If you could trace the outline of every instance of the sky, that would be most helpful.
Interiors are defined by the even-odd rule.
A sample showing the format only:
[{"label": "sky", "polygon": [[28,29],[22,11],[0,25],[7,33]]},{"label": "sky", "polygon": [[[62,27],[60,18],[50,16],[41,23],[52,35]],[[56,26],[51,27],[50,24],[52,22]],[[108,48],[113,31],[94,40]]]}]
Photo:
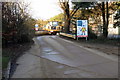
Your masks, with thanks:
[{"label": "sky", "polygon": [[28,3],[30,3],[30,14],[31,14],[33,18],[46,20],[47,19],[48,19],[60,13],[62,13],[62,10],[59,6],[58,1],[60,0],[27,0]]}]

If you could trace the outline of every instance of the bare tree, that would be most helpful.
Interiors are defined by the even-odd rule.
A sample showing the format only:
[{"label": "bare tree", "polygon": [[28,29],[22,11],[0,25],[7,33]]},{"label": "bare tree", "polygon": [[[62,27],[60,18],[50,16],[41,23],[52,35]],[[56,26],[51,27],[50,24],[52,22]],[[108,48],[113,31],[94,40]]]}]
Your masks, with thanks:
[{"label": "bare tree", "polygon": [[[30,30],[29,32],[30,28],[31,29],[30,25],[27,25],[26,22],[31,21],[31,25],[34,21],[30,19],[32,19],[29,15],[27,11],[28,4],[17,2],[2,2],[2,27],[3,25],[2,30],[3,37],[1,38],[5,39],[3,41],[5,42],[2,42],[7,44],[8,41],[16,42],[23,41],[25,40],[21,40],[27,38],[29,37]],[[22,38],[24,34],[24,37],[26,34],[26,37],[24,38]],[[25,39],[28,40],[30,39]],[[32,24],[31,26],[33,26]]]},{"label": "bare tree", "polygon": [[63,10],[64,14],[64,20],[65,24],[64,25],[64,30],[65,28],[64,32],[69,33],[70,21],[70,15],[69,2],[68,0],[59,0],[60,6]]},{"label": "bare tree", "polygon": [[74,5],[73,9],[71,11],[69,5],[69,0],[59,0],[60,7],[61,7],[64,13],[65,20],[64,18],[65,22],[64,26],[65,30],[64,32],[69,33],[70,25],[71,20],[75,14],[79,9],[80,8],[84,8],[84,9],[89,7],[91,4],[91,2],[72,2]]}]

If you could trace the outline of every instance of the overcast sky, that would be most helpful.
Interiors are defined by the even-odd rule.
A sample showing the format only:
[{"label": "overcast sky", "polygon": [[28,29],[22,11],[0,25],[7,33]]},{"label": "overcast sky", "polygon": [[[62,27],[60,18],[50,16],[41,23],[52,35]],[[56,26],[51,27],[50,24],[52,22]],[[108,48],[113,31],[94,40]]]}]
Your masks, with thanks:
[{"label": "overcast sky", "polygon": [[27,2],[31,2],[30,7],[31,7],[30,14],[32,14],[33,17],[39,19],[40,18],[41,19],[45,19],[43,20],[48,19],[62,12],[62,11],[58,4],[58,0],[27,0]]}]

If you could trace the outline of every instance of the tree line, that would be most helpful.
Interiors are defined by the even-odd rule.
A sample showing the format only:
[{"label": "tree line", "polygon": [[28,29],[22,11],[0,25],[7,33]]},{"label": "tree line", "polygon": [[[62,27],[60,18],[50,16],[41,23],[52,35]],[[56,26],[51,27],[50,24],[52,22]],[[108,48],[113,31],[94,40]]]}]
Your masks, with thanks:
[{"label": "tree line", "polygon": [[[120,15],[119,17],[120,13],[120,2],[106,2],[108,1],[102,2],[75,2],[71,1],[72,3],[72,9],[70,9],[70,7],[69,0],[59,0],[59,4],[61,8],[63,11],[64,18],[63,21],[65,22],[64,27],[65,28],[64,32],[66,33],[70,33],[70,25],[72,22],[75,26],[76,24],[76,20],[80,19],[84,19],[89,20],[89,18],[94,18],[95,22],[94,23],[98,25],[99,24],[102,26],[100,27],[104,30],[102,31],[103,35],[101,35],[105,38],[107,38],[108,34],[108,30],[109,20],[110,15],[114,14],[117,10],[117,14],[115,14],[114,19],[117,21],[115,22],[114,23],[114,27],[120,27]],[[56,16],[53,19],[55,20],[56,18],[60,18]],[[101,18],[102,16],[102,20]],[[90,29],[90,26],[89,27]]]},{"label": "tree line", "polygon": [[31,41],[34,34],[34,29],[33,31],[34,27],[35,21],[29,14],[28,9],[29,4],[27,4],[23,2],[1,2],[2,6],[2,45],[3,47],[8,45],[10,43],[22,43]]}]

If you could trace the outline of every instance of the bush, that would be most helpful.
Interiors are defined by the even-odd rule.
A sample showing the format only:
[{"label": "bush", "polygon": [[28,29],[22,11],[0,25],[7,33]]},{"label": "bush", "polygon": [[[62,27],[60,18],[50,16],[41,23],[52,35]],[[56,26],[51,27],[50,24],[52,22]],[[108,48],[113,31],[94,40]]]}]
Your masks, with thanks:
[{"label": "bush", "polygon": [[97,35],[94,33],[92,31],[89,27],[88,30],[88,39],[97,39]]}]

